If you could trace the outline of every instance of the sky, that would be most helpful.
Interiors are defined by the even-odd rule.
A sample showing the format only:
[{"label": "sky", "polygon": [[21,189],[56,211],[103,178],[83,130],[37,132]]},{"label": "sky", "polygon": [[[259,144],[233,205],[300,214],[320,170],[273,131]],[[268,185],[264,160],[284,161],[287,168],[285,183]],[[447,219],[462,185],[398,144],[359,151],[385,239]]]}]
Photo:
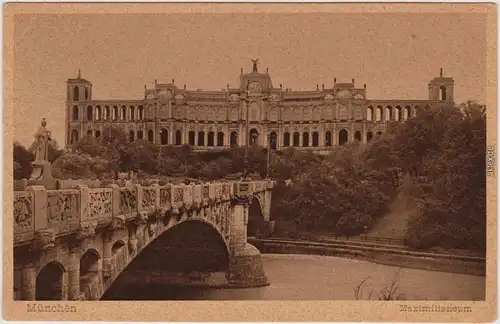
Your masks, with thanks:
[{"label": "sky", "polygon": [[334,77],[339,82],[349,82],[354,78],[357,87],[367,86],[367,98],[372,99],[428,99],[428,81],[439,75],[440,68],[444,68],[444,76],[455,78],[455,103],[473,100],[485,103],[486,97],[486,27],[485,16],[478,14],[393,14],[339,14],[230,13],[226,14],[56,14],[15,15],[14,35],[14,140],[29,147],[42,118],[47,118],[47,127],[60,145],[64,145],[66,85],[67,78],[75,78],[79,68],[83,77],[93,83],[93,99],[143,99],[144,85],[153,86],[155,78],[160,83],[168,83],[172,78],[180,88],[186,83],[188,89],[220,90],[228,85],[237,87],[241,67],[248,73],[252,68],[251,58],[259,58],[259,71],[269,70],[274,86],[299,90],[314,90],[317,84],[332,87]]}]

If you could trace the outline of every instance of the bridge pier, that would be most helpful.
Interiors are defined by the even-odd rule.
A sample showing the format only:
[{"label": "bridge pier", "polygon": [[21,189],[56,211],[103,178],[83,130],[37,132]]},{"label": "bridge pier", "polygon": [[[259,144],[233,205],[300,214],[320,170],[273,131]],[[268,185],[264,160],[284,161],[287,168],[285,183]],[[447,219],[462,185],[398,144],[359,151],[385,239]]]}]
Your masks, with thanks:
[{"label": "bridge pier", "polygon": [[229,266],[227,274],[227,279],[230,285],[243,288],[265,286],[270,285],[265,274],[261,255],[257,248],[247,242],[247,229],[249,208],[251,197],[243,196],[239,196],[233,200],[232,225],[229,244],[231,253],[229,260]]}]

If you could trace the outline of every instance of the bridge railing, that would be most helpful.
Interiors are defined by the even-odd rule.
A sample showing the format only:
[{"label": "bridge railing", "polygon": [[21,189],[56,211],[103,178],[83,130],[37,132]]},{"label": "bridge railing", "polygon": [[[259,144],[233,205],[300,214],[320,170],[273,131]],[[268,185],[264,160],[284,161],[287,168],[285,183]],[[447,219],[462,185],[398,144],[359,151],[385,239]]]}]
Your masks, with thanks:
[{"label": "bridge railing", "polygon": [[188,209],[222,201],[226,201],[236,194],[250,194],[267,190],[273,187],[274,182],[266,180],[241,182],[218,182],[199,184],[169,184],[162,186],[155,184],[148,186],[142,186],[138,184],[126,187],[122,187],[112,184],[105,188],[90,188],[85,185],[79,185],[76,189],[48,190],[42,186],[30,186],[24,191],[15,191],[13,200],[14,214],[14,245],[20,245],[32,242],[36,238],[46,242],[54,241],[55,237],[74,233],[81,235],[88,235],[93,233],[97,227],[108,225],[116,218],[123,222],[135,218],[144,219],[156,212],[164,213],[173,208],[181,208]]}]

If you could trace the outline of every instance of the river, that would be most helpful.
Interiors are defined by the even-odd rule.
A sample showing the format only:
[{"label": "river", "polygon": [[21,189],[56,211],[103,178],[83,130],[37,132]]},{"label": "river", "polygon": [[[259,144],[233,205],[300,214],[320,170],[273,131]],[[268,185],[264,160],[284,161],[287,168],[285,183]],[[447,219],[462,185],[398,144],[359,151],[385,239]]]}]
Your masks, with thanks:
[{"label": "river", "polygon": [[363,299],[368,299],[368,295],[373,292],[372,299],[386,286],[390,284],[397,275],[399,279],[399,291],[406,300],[485,300],[485,276],[477,276],[389,266],[351,259],[325,256],[263,254],[264,267],[271,286],[257,288],[241,289],[223,289],[163,286],[158,283],[145,285],[138,276],[131,286],[120,288],[120,291],[104,299],[153,300],[355,300],[354,292],[356,285],[367,277],[363,291]]}]

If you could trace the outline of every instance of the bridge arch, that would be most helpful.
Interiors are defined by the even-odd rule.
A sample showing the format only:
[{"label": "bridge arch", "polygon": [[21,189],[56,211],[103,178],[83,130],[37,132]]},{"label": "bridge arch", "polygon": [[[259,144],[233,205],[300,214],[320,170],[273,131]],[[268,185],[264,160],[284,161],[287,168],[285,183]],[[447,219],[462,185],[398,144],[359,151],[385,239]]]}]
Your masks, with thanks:
[{"label": "bridge arch", "polygon": [[63,300],[63,278],[66,270],[62,264],[56,261],[51,261],[44,266],[39,272],[36,278],[35,295],[35,300]]},{"label": "bridge arch", "polygon": [[113,300],[125,298],[135,298],[138,292],[129,287],[138,277],[147,278],[155,278],[156,283],[146,289],[161,290],[162,284],[167,285],[174,283],[180,278],[218,272],[225,274],[229,268],[229,247],[222,233],[211,222],[196,217],[181,222],[171,227],[147,244],[129,264],[124,266],[122,271],[101,298],[103,300]]},{"label": "bridge arch", "polygon": [[96,250],[92,249],[88,249],[80,258],[80,294],[84,295],[86,300],[93,299],[93,292],[91,288],[93,284],[99,281],[101,274],[102,263],[100,254]]},{"label": "bridge arch", "polygon": [[259,196],[254,196],[251,201],[248,211],[248,215],[247,234],[250,238],[258,235],[265,220],[264,215],[262,211],[262,205]]}]

